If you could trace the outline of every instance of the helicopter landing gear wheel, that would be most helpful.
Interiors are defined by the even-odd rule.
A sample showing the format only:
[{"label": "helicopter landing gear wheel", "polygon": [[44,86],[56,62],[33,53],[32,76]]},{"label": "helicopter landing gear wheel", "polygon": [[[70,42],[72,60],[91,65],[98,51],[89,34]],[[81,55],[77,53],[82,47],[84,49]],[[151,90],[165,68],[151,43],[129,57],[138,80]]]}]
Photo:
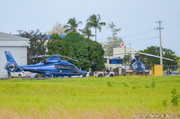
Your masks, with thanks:
[{"label": "helicopter landing gear wheel", "polygon": [[8,78],[11,78],[11,74],[12,73],[8,72]]},{"label": "helicopter landing gear wheel", "polygon": [[86,74],[83,74],[83,77],[86,77]]},{"label": "helicopter landing gear wheel", "polygon": [[22,78],[21,73],[20,75],[19,73],[18,78]]}]

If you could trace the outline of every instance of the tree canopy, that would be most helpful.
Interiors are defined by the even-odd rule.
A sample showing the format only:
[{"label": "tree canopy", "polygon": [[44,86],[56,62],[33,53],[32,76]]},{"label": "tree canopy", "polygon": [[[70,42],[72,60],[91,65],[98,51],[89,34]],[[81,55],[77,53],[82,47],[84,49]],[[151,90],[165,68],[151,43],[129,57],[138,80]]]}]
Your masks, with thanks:
[{"label": "tree canopy", "polygon": [[80,21],[79,22],[74,18],[70,18],[67,23],[67,25],[64,25],[65,32],[64,30],[65,33],[73,32],[77,32],[78,25],[83,23]]},{"label": "tree canopy", "polygon": [[50,35],[56,33],[60,35],[65,35],[64,29],[65,30],[62,24],[57,22],[56,22],[52,29],[52,30],[47,31],[47,34]]},{"label": "tree canopy", "polygon": [[100,32],[101,30],[101,26],[105,26],[107,24],[104,22],[100,22],[101,18],[99,14],[96,15],[94,14],[90,16],[87,20],[87,22],[86,27],[89,28],[94,27],[95,29],[95,41],[97,41],[97,28]]},{"label": "tree canopy", "polygon": [[91,28],[86,27],[82,30],[80,30],[82,34],[82,36],[86,37],[86,38],[90,39],[90,37],[94,37],[94,33],[93,35],[91,30],[89,29]]},{"label": "tree canopy", "polygon": [[115,22],[110,22],[112,23],[108,23],[108,28],[111,30],[112,34],[111,36],[108,36],[107,40],[103,45],[104,50],[105,48],[105,55],[113,55],[113,48],[117,47],[123,42],[122,38],[118,37],[117,34],[121,29],[119,28],[114,28],[117,26],[113,23]]},{"label": "tree canopy", "polygon": [[[46,47],[45,44],[47,37],[46,39],[46,34],[41,33],[39,30],[33,31],[35,30],[28,31],[28,32],[26,31],[18,30],[19,34],[21,37],[30,38],[30,47],[28,47],[28,54],[27,52],[28,57],[37,55],[45,55],[46,51]],[[28,58],[28,64],[32,64],[37,63],[41,60],[43,59],[30,59]]]},{"label": "tree canopy", "polygon": [[61,38],[59,39],[57,35],[57,39],[51,40],[53,41],[48,42],[47,46],[48,50],[48,54],[60,54],[65,56],[74,57],[91,61],[93,61],[91,62],[88,62],[83,60],[79,60],[79,62],[76,62],[72,60],[66,59],[67,61],[71,62],[77,66],[77,67],[87,71],[88,71],[90,67],[93,71],[99,70],[103,70],[105,66],[104,65],[104,58],[103,60],[104,51],[102,48],[101,44],[98,43],[98,42],[85,38],[81,35],[79,33],[69,32],[65,38]]},{"label": "tree canopy", "polygon": [[[163,65],[177,65],[178,61],[178,57],[174,54],[176,53],[170,49],[164,48],[163,49],[162,47],[163,57],[171,59],[172,59],[175,61],[163,60]],[[160,59],[158,58],[148,56],[142,55],[141,54],[141,58],[145,64],[160,64]],[[152,47],[147,47],[146,49],[139,51],[141,52],[155,55],[159,56],[160,48],[156,46],[150,46]]]}]

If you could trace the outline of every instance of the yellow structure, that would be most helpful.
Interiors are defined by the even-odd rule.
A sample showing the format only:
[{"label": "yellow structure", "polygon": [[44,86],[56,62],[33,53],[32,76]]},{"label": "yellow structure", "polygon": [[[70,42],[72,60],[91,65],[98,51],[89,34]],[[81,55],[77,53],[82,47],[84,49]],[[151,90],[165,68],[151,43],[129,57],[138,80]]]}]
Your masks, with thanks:
[{"label": "yellow structure", "polygon": [[162,65],[153,65],[151,66],[152,76],[162,76],[163,74],[163,69]]}]

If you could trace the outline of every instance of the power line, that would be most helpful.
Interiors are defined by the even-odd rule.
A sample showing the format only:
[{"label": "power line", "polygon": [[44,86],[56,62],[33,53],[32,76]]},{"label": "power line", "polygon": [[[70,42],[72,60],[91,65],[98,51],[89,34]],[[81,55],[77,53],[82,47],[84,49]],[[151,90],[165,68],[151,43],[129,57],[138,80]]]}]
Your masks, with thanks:
[{"label": "power line", "polygon": [[147,22],[141,23],[143,22],[135,23],[121,23],[121,24],[126,25],[122,28],[126,28],[138,26],[142,26],[143,24],[143,26],[147,24],[154,23],[154,21],[149,21],[151,22]]},{"label": "power line", "polygon": [[[164,22],[172,25],[174,25],[178,27],[180,26],[180,24],[176,23],[173,23],[171,22],[166,21]],[[178,25],[179,26],[177,26],[177,25]]]},{"label": "power line", "polygon": [[129,42],[129,41],[133,41],[130,43],[139,42],[146,41],[147,40],[159,38],[159,36],[156,36],[154,37],[145,38],[137,39],[125,40]]},{"label": "power line", "polygon": [[128,35],[127,35],[121,38],[123,38],[132,37],[140,35],[142,35],[154,32],[155,31],[150,30],[152,31],[148,31],[139,33]]}]

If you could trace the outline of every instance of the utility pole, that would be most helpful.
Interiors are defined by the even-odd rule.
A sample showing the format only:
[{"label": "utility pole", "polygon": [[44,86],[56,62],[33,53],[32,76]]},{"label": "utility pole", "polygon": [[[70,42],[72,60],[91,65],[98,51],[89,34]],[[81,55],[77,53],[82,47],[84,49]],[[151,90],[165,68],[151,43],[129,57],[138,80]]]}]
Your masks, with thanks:
[{"label": "utility pole", "polygon": [[162,42],[161,33],[161,29],[164,29],[160,27],[162,26],[161,25],[162,21],[159,21],[155,23],[159,23],[159,27],[156,28],[159,29],[159,33],[160,47],[160,65],[163,65],[162,54]]},{"label": "utility pole", "polygon": [[[125,56],[124,54],[125,57],[123,58],[126,58],[126,44],[125,47]],[[125,64],[125,69],[126,67],[126,62]]]}]

